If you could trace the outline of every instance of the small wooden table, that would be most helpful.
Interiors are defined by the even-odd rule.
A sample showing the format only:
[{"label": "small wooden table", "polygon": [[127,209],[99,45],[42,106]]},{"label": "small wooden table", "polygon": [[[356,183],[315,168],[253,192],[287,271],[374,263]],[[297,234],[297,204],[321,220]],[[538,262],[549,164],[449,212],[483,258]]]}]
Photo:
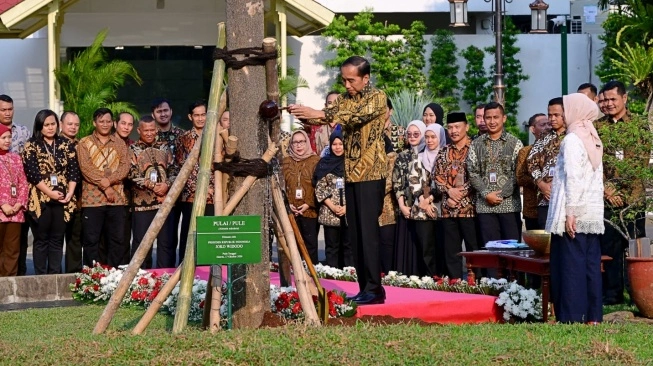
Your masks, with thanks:
[{"label": "small wooden table", "polygon": [[[469,274],[475,268],[493,268],[497,269],[499,278],[506,269],[509,273],[511,282],[515,279],[515,272],[519,272],[528,273],[541,276],[542,310],[544,323],[548,320],[548,313],[550,298],[550,261],[548,255],[538,255],[533,250],[507,251],[495,251],[481,250],[470,252],[462,252],[458,254],[466,259],[466,264]],[[608,256],[602,256],[601,261],[601,270],[603,273],[603,262],[613,259]]]}]

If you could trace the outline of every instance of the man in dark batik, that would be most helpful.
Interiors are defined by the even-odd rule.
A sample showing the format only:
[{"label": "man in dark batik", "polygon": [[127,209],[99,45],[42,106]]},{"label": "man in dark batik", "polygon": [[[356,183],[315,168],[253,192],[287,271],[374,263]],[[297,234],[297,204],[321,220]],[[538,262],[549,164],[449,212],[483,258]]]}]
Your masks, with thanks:
[{"label": "man in dark batik", "polygon": [[451,143],[444,147],[438,155],[433,173],[435,185],[442,194],[442,207],[441,211],[442,225],[444,229],[444,238],[445,260],[448,273],[453,278],[462,278],[462,258],[457,254],[462,251],[462,243],[464,238],[466,251],[473,251],[478,249],[475,218],[475,194],[466,171],[466,160],[472,140],[468,135],[469,126],[464,112],[456,112],[446,115],[447,131],[451,139]]},{"label": "man in dark batik", "polygon": [[[153,118],[145,115],[138,123],[139,140],[130,146],[131,154],[131,166],[128,178],[132,182],[133,206],[133,229],[132,256],[140,244],[177,175],[172,155],[165,141],[156,141],[156,126]],[[162,227],[157,237],[157,268],[170,268],[175,266],[176,254],[175,255],[176,245],[174,241],[174,218],[169,215]],[[151,249],[142,267],[147,268],[152,268]]]}]

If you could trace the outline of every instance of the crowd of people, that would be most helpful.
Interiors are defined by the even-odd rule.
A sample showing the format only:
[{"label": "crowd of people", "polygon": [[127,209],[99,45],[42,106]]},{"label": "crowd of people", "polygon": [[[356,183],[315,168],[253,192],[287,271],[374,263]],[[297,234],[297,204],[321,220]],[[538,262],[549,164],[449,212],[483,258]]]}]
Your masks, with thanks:
[{"label": "crowd of people", "polygon": [[[335,267],[356,266],[361,292],[351,298],[360,304],[380,303],[386,300],[379,274],[393,270],[412,275],[464,278],[461,250],[474,251],[491,241],[510,239],[521,241],[523,223],[527,229],[545,229],[552,233],[551,254],[552,298],[562,321],[601,321],[601,305],[623,302],[624,239],[612,228],[604,227],[603,220],[625,204],[624,198],[639,188],[636,182],[618,187],[602,184],[614,170],[602,164],[603,145],[596,127],[615,128],[630,120],[624,84],[609,81],[600,91],[592,84],[581,84],[577,93],[549,100],[546,113],[535,113],[527,124],[536,141],[528,147],[504,129],[507,118],[503,105],[494,102],[474,107],[474,120],[479,133],[470,137],[467,115],[462,111],[446,114],[437,102],[424,106],[421,120],[405,121],[406,128],[391,122],[393,107],[387,95],[370,84],[370,63],[357,55],[344,62],[340,70],[347,93],[329,92],[323,110],[291,104],[288,111],[305,122],[305,128],[288,133],[282,170],[288,202],[312,262],[318,263],[318,227],[324,227],[326,264]],[[93,113],[93,133],[78,140],[79,118],[72,110],[59,117],[48,109],[37,113],[32,131],[13,122],[13,101],[8,95],[0,95],[0,160],[5,171],[0,177],[0,276],[24,275],[28,226],[34,235],[33,253],[35,274],[74,272],[97,261],[113,266],[126,264],[141,241],[185,160],[202,133],[206,121],[207,103],[199,100],[188,107],[188,117],[194,127],[187,132],[171,124],[172,109],[168,100],[159,98],[152,103],[151,114],[140,118],[102,108]],[[176,205],[158,235],[156,263],[149,256],[143,267],[173,267],[183,259],[198,174],[196,164]],[[636,237],[645,236],[643,214],[632,228]],[[213,180],[206,201],[206,215],[213,215]],[[612,256],[601,276],[600,254]],[[219,121],[224,128],[229,128],[229,111]],[[136,122],[139,140],[128,139]],[[65,269],[60,268],[65,244]],[[619,147],[610,147],[606,152],[615,153]]]},{"label": "crowd of people", "polygon": [[[83,265],[92,266],[95,261],[115,267],[128,263],[141,242],[183,164],[200,137],[206,121],[207,105],[205,101],[196,101],[189,106],[187,115],[193,126],[187,132],[171,124],[172,110],[168,99],[154,99],[151,108],[152,113],[137,119],[128,112],[115,114],[107,108],[98,108],[93,115],[93,133],[78,140],[80,117],[73,111],[66,111],[60,116],[47,108],[38,112],[31,131],[13,121],[14,107],[13,98],[0,94],[0,159],[3,171],[0,178],[0,276],[26,275],[27,269],[28,231],[33,233],[33,261],[35,275],[80,272]],[[184,186],[179,199],[157,236],[156,264],[150,251],[143,264],[144,268],[170,268],[181,262],[184,256],[199,167],[196,163]],[[213,182],[211,179],[206,206],[206,215],[212,215]],[[222,115],[219,123],[225,130],[229,128],[229,111]],[[129,139],[135,126],[139,138],[136,142]],[[181,223],[181,235],[177,234]]]},{"label": "crowd of people", "polygon": [[[474,120],[479,133],[470,137],[467,116],[462,112],[445,113],[440,105],[432,103],[424,107],[421,120],[401,121],[405,128],[391,122],[392,104],[388,97],[369,83],[370,65],[364,58],[352,57],[343,64],[341,71],[347,94],[329,93],[323,110],[297,105],[289,106],[289,112],[304,121],[305,130],[294,131],[289,149],[294,154],[284,166],[287,193],[292,197],[293,212],[300,221],[312,223],[300,227],[314,259],[317,255],[314,243],[319,224],[324,226],[327,265],[340,267],[350,260],[366,278],[359,278],[360,293],[350,298],[361,304],[382,303],[386,295],[376,285],[375,273],[396,270],[410,275],[464,277],[461,252],[477,250],[490,241],[512,239],[521,241],[523,224],[529,230],[542,229],[552,233],[551,262],[552,296],[559,320],[566,322],[601,322],[601,306],[623,302],[624,283],[623,262],[627,243],[612,227],[604,225],[603,218],[622,208],[638,182],[617,186],[609,184],[613,167],[603,167],[603,145],[599,133],[630,120],[625,86],[619,81],[608,82],[599,91],[593,84],[581,84],[577,93],[549,100],[545,113],[536,113],[528,120],[528,129],[534,136],[535,144],[527,146],[505,130],[506,112],[501,104],[492,102],[474,107]],[[378,220],[373,229],[368,222],[362,231],[375,230],[365,239],[354,233],[370,215]],[[644,213],[631,229],[636,237],[645,236]],[[612,257],[601,274],[601,254]],[[368,183],[367,192],[356,192],[360,182]],[[620,147],[608,146],[606,153],[617,153]],[[352,204],[358,193],[367,200]],[[344,153],[340,146],[344,134]],[[313,182],[308,178],[313,167]],[[324,142],[330,132],[329,146]]]}]

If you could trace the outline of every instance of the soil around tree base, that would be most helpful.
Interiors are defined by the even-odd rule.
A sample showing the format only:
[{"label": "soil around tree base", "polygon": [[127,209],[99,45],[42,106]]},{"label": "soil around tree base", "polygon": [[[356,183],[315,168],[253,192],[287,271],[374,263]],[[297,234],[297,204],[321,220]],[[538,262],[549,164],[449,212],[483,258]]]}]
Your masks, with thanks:
[{"label": "soil around tree base", "polygon": [[[380,326],[398,324],[414,324],[422,326],[435,326],[441,324],[435,323],[429,323],[419,319],[409,318],[397,318],[390,316],[365,316],[361,317],[350,317],[330,318],[325,326],[354,326],[361,323],[371,325]],[[260,328],[271,328],[282,327],[288,325],[294,325],[301,324],[302,320],[288,320],[272,312],[265,312]]]}]

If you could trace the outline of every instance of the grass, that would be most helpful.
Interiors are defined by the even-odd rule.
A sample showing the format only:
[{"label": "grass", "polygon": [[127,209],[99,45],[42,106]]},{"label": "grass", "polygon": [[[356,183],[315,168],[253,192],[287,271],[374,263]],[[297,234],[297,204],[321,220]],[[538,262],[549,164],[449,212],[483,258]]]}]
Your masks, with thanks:
[{"label": "grass", "polygon": [[91,332],[104,307],[90,305],[80,307],[26,310],[0,313],[0,365],[46,364],[61,365],[89,363],[99,363],[111,365],[170,364],[284,365],[307,364],[342,365],[393,365],[462,364],[485,365],[507,364],[514,365],[567,364],[598,365],[640,365],[651,364],[653,357],[653,344],[650,325],[634,323],[596,326],[531,324],[496,324],[424,327],[413,325],[373,326],[361,323],[353,327],[312,328],[300,325],[258,330],[235,330],[212,335],[193,326],[178,337],[170,333],[173,318],[158,314],[143,336],[131,336],[130,331],[144,312],[139,309],[119,309],[106,335],[94,336]]}]

